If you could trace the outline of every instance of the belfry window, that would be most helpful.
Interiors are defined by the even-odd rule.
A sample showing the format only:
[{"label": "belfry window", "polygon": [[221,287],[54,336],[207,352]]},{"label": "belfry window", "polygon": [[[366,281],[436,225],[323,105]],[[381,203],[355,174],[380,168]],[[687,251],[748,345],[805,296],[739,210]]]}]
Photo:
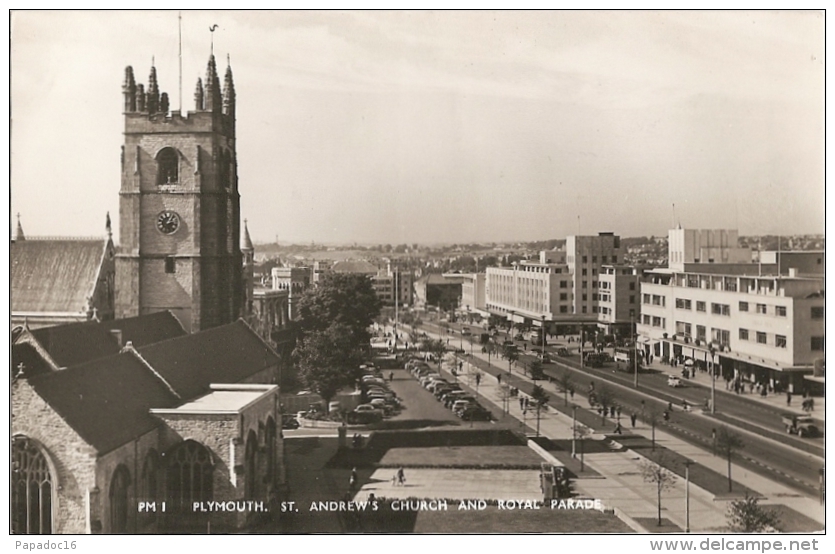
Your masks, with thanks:
[{"label": "belfry window", "polygon": [[161,150],[157,156],[157,164],[158,168],[157,175],[157,185],[177,183],[179,179],[179,157],[177,153],[173,148],[168,147]]}]

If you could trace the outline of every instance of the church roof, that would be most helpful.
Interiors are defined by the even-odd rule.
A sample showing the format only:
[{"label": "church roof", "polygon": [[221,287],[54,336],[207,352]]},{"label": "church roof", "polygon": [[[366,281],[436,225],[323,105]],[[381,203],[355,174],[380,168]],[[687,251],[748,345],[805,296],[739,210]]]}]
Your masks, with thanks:
[{"label": "church roof", "polygon": [[110,241],[106,239],[52,239],[34,240],[30,238],[10,243],[11,267],[11,312],[37,312],[82,313],[87,309],[88,298],[93,292],[107,245]]},{"label": "church roof", "polygon": [[181,402],[171,391],[162,380],[153,374],[133,352],[126,352],[62,370],[32,377],[28,381],[38,395],[88,443],[100,454],[108,452],[155,428],[160,422],[148,412],[152,408],[173,408]]},{"label": "church roof", "polygon": [[[33,336],[59,367],[68,367],[118,353],[123,345],[130,341],[136,348],[161,341],[186,335],[186,331],[171,312],[165,311],[129,318],[101,322],[91,321],[46,327],[30,331]],[[121,344],[111,331],[111,330],[121,330]]]},{"label": "church roof", "polygon": [[239,383],[269,367],[277,365],[279,360],[275,352],[243,321],[239,320],[233,323],[139,348],[138,352],[184,400],[191,399],[208,392],[210,383]]},{"label": "church roof", "polygon": [[378,268],[369,262],[363,261],[344,260],[333,263],[331,270],[337,273],[350,273],[371,274],[375,274],[378,272]]}]

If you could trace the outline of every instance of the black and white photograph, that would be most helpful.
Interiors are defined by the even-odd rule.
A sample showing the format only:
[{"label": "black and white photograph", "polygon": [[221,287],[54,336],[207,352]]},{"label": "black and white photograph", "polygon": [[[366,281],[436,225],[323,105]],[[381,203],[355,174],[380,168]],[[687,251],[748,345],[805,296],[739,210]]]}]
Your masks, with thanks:
[{"label": "black and white photograph", "polygon": [[86,535],[135,535],[138,546],[162,545],[160,536],[185,535],[193,549],[236,545],[207,535],[442,535],[432,546],[452,548],[443,535],[479,535],[471,550],[494,546],[658,550],[821,550],[825,534],[825,10],[181,10],[10,10],[9,250],[10,314],[9,533],[65,537],[11,537],[14,550],[100,548],[111,539]]}]

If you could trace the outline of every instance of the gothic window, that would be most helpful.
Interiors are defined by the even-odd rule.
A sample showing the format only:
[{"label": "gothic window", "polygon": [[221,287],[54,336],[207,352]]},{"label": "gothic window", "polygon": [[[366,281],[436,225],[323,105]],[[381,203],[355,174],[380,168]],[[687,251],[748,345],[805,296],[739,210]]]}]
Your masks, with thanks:
[{"label": "gothic window", "polygon": [[185,511],[190,512],[194,502],[212,501],[213,491],[213,469],[211,457],[209,451],[201,444],[191,440],[187,440],[175,447],[169,455],[167,471],[168,479],[168,497],[175,511]]},{"label": "gothic window", "polygon": [[[158,494],[158,481],[157,481],[159,465],[159,458],[156,450],[151,449],[146,456],[143,466],[140,483],[141,490],[138,501],[143,502],[156,502]],[[151,510],[144,513],[148,522],[155,520],[155,511]]]},{"label": "gothic window", "polygon": [[114,473],[109,492],[111,533],[126,533],[128,530],[128,489],[130,485],[130,476],[128,470],[124,465],[119,465]]},{"label": "gothic window", "polygon": [[35,442],[23,437],[14,437],[13,442],[12,490],[12,532],[16,534],[52,534],[52,492],[53,488],[52,477],[44,454]]},{"label": "gothic window", "polygon": [[168,147],[161,150],[157,156],[157,164],[158,168],[157,177],[157,185],[177,183],[179,171],[179,157],[177,153],[173,148]]}]

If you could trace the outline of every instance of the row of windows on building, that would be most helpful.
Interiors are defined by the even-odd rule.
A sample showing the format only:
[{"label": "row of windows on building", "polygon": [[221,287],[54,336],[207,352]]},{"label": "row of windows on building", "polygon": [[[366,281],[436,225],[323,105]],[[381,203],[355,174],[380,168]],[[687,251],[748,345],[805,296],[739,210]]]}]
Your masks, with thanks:
[{"label": "row of windows on building", "polygon": [[[605,255],[601,255],[601,263],[604,264],[610,263],[609,260],[609,256]],[[611,264],[618,264],[618,255],[611,255]],[[583,255],[580,262],[584,264],[589,263],[589,256]],[[597,264],[598,260],[598,256],[594,255],[591,258],[591,263]],[[574,263],[575,256],[568,256],[568,260],[570,263]]]},{"label": "row of windows on building", "polygon": [[[779,317],[787,317],[787,307],[779,305],[772,306],[762,303],[755,303],[755,312],[758,314],[767,315],[772,314]],[[711,314],[718,315],[730,316],[730,305],[718,303],[711,303]],[[677,309],[691,310],[693,302],[689,299],[677,298],[675,300]],[[810,308],[810,315],[811,319],[824,319],[824,308],[819,306],[815,306]],[[662,299],[660,305],[664,306],[663,297],[656,295],[643,294],[643,300],[645,304],[658,304],[658,298]],[[739,301],[738,308],[740,312],[750,312],[750,307],[749,302],[745,301]],[[695,302],[696,311],[702,312],[706,312],[706,302],[700,301]]]}]

